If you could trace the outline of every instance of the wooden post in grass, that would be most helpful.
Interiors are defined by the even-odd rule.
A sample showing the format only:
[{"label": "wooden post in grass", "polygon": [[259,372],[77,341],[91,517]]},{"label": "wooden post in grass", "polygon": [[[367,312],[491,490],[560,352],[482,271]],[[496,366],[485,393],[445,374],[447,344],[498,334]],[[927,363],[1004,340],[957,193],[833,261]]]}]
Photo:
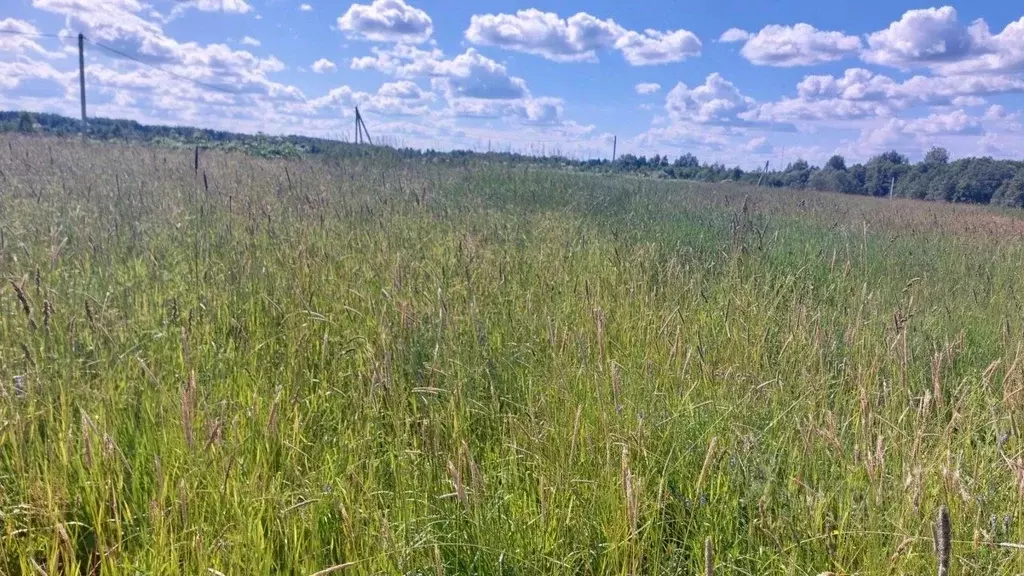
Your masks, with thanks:
[{"label": "wooden post in grass", "polygon": [[758,182],[757,183],[757,187],[761,187],[760,186],[764,177],[767,173],[770,161],[766,161],[765,165],[759,176]]},{"label": "wooden post in grass", "polygon": [[951,526],[948,509],[944,504],[939,509],[934,528],[935,548],[937,556],[937,572],[938,576],[948,576],[949,572],[951,548]]},{"label": "wooden post in grass", "polygon": [[82,129],[84,133],[87,126],[86,103],[85,73],[84,70],[84,34],[80,33],[78,37],[79,65],[80,69],[80,93],[81,107]]}]

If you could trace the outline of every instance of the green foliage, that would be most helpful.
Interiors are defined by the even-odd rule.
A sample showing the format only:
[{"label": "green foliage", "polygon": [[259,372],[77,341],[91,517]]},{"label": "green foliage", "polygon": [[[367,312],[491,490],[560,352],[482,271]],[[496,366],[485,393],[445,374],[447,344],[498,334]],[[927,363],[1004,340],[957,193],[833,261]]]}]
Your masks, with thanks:
[{"label": "green foliage", "polygon": [[839,155],[833,155],[827,162],[825,167],[837,171],[847,171],[845,160],[843,156]]},{"label": "green foliage", "polygon": [[1024,168],[1017,171],[1013,178],[1002,183],[996,193],[992,201],[996,204],[1007,206],[1020,207],[1024,206]]},{"label": "green foliage", "polygon": [[27,112],[21,112],[19,116],[17,131],[23,133],[33,133],[35,130],[34,125],[35,123],[31,115]]},{"label": "green foliage", "polygon": [[944,165],[948,163],[949,159],[949,153],[945,148],[939,147],[933,147],[926,153],[923,163],[931,165]]},{"label": "green foliage", "polygon": [[808,179],[807,187],[814,190],[839,192],[846,193],[857,193],[859,187],[854,178],[846,169],[840,170],[827,166],[826,168],[814,172]]},{"label": "green foliage", "polygon": [[868,195],[879,196],[886,196],[890,194],[894,185],[894,181],[903,177],[909,169],[909,162],[907,158],[895,151],[890,151],[869,159],[865,166],[865,191]]}]

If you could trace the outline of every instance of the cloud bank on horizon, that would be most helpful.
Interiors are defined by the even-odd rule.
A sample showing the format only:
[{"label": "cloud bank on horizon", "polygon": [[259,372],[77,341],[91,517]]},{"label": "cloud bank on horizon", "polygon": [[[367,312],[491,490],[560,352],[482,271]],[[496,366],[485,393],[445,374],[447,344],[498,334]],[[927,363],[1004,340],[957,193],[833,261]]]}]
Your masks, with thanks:
[{"label": "cloud bank on horizon", "polygon": [[[620,152],[676,156],[691,152],[703,160],[751,166],[770,160],[779,165],[801,157],[818,164],[837,152],[856,162],[890,148],[919,157],[931,146],[945,146],[956,156],[1024,157],[1021,115],[1024,101],[1024,16],[1002,3],[983,0],[969,7],[970,19],[955,7],[860,9],[815,20],[801,6],[802,0],[782,0],[769,11],[730,9],[735,0],[720,0],[690,14],[673,9],[665,0],[644,8],[601,2],[561,13],[525,6],[513,12],[400,0],[362,0],[349,5],[283,0],[18,0],[0,9],[0,108],[76,114],[78,109],[77,33],[89,37],[86,74],[90,115],[136,119],[144,123],[183,124],[244,132],[291,133],[350,139],[352,109],[358,105],[375,132],[392,144],[437,148],[494,148],[588,158],[610,156],[613,134]],[[892,19],[877,21],[874,15],[892,13]]]}]

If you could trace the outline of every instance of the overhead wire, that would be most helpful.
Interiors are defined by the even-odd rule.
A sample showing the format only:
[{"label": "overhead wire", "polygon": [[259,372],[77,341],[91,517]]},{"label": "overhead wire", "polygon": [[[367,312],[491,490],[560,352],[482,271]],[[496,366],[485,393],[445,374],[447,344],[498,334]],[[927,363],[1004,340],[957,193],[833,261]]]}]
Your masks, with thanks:
[{"label": "overhead wire", "polygon": [[146,61],[138,57],[100,43],[84,36],[85,41],[94,46],[115,55],[162,72],[176,78],[190,82],[198,86],[211,90],[237,96],[239,93],[225,88],[197,80],[193,78],[180,74]]},{"label": "overhead wire", "polygon": [[67,37],[59,34],[39,33],[26,32],[14,30],[0,30],[0,34],[6,34],[26,36],[32,37],[47,38],[55,38],[62,39]]}]

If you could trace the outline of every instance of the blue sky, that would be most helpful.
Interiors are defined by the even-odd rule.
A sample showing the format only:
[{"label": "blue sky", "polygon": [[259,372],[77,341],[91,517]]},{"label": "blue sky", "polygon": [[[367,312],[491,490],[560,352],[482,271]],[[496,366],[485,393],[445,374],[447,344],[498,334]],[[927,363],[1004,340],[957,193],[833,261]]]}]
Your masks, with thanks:
[{"label": "blue sky", "polygon": [[[529,153],[557,152],[579,158],[610,157],[612,136],[617,136],[619,153],[678,155],[691,152],[703,160],[750,167],[768,160],[779,166],[801,157],[819,165],[836,152],[855,162],[892,148],[919,159],[930,146],[946,146],[954,156],[1023,157],[1024,9],[1014,3],[985,0],[955,6],[866,1],[828,5],[802,0],[694,0],[682,6],[672,2],[577,2],[363,0],[352,4],[315,0],[10,0],[0,7],[0,108],[78,114],[76,35],[81,31],[92,41],[86,46],[89,111],[94,115],[249,132],[299,133],[351,140],[353,107],[359,106],[374,137],[388,143],[418,147],[516,150]],[[145,65],[113,54],[108,48],[144,61]]]}]

